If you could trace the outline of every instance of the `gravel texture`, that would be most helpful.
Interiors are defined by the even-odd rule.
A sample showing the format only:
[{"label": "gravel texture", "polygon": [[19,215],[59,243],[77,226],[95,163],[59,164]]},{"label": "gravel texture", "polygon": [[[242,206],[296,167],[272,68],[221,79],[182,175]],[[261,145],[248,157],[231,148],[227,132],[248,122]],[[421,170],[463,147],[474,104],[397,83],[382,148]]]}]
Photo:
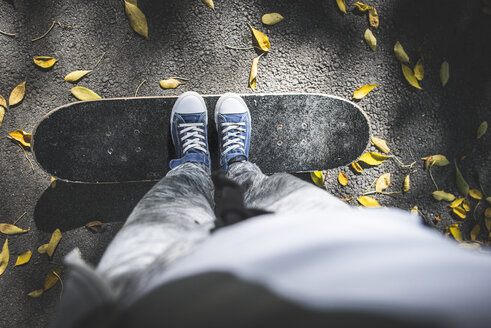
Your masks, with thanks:
[{"label": "gravel texture", "polygon": [[[319,92],[351,99],[353,91],[364,84],[379,83],[378,87],[358,103],[370,117],[373,134],[386,140],[394,155],[407,164],[416,161],[412,169],[404,168],[393,158],[358,175],[347,167],[329,170],[325,188],[338,197],[360,196],[382,173],[391,172],[393,181],[388,191],[400,191],[405,176],[411,173],[411,190],[405,194],[375,195],[382,205],[409,209],[417,205],[429,225],[443,232],[449,224],[458,222],[450,213],[446,202],[436,202],[430,195],[435,188],[420,158],[431,154],[444,154],[452,161],[456,159],[470,187],[491,192],[491,171],[490,132],[476,141],[476,129],[483,120],[491,121],[490,41],[491,17],[482,14],[480,1],[409,1],[371,0],[380,15],[380,27],[372,30],[378,41],[376,52],[370,51],[362,36],[368,27],[368,17],[355,12],[341,14],[334,0],[277,1],[267,0],[215,0],[216,11],[212,11],[198,0],[138,1],[149,22],[149,41],[132,32],[120,1],[27,0],[0,1],[0,30],[16,34],[16,38],[0,35],[0,94],[7,98],[11,90],[22,81],[27,81],[27,93],[22,103],[7,110],[0,132],[0,220],[11,223],[23,213],[27,212],[18,225],[32,228],[28,233],[9,237],[10,261],[5,273],[1,276],[0,327],[46,327],[61,292],[60,283],[38,300],[25,296],[28,292],[42,287],[44,276],[53,265],[33,262],[48,260],[36,252],[38,246],[47,242],[54,228],[62,229],[63,238],[53,258],[57,263],[72,247],[79,247],[88,261],[96,264],[105,248],[140,197],[150,188],[151,184],[100,186],[73,185],[60,183],[50,189],[50,177],[34,164],[33,172],[19,146],[5,137],[17,128],[30,132],[41,117],[56,107],[76,100],[70,93],[71,84],[63,81],[65,74],[77,69],[91,69],[103,53],[107,52],[99,66],[77,84],[92,89],[105,98],[132,96],[142,80],[148,80],[139,90],[140,96],[175,95],[191,90],[206,94],[220,94],[226,92],[250,93],[247,83],[252,59],[258,54],[253,50],[233,50],[225,48],[225,44],[244,47],[252,43],[247,21],[270,36],[272,48],[260,61],[256,93]],[[421,91],[409,86],[393,53],[393,46],[398,39],[415,64],[420,47],[424,56],[425,74]],[[457,195],[454,165],[432,169],[439,188]],[[465,238],[476,223],[481,225],[480,241],[488,234],[482,221],[483,203],[461,225]],[[182,76],[191,80],[176,90],[162,90],[157,81],[172,76]],[[33,65],[32,56],[53,56],[59,60],[52,69],[43,70]],[[276,26],[262,26],[260,19],[263,13],[279,12],[286,18]],[[439,77],[440,65],[445,59],[450,63],[450,82],[443,88]],[[14,268],[16,256],[29,249],[33,251],[33,259],[26,265]],[[83,225],[92,220],[102,220],[106,229],[101,233],[91,233]],[[44,39],[34,42],[30,40],[45,33],[53,20],[61,22]],[[345,188],[336,183],[339,170],[348,174],[349,182]]]}]

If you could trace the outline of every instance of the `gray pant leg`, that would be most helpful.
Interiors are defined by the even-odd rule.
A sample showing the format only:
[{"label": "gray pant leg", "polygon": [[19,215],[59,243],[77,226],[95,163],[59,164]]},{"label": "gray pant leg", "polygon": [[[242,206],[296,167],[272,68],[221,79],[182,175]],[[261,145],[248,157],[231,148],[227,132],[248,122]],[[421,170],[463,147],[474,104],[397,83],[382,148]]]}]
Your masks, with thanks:
[{"label": "gray pant leg", "polygon": [[145,195],[135,208],[104,254],[97,268],[98,272],[110,283],[117,295],[123,298],[131,298],[131,294],[154,275],[158,274],[171,262],[183,256],[193,249],[196,244],[207,237],[215,219],[213,209],[214,205],[213,196],[213,185],[209,172],[199,165],[194,163],[185,163],[172,170]]},{"label": "gray pant leg", "polygon": [[245,192],[244,199],[246,207],[253,207],[275,212],[284,212],[317,208],[320,209],[331,207],[344,207],[349,206],[324,190],[289,174],[283,173],[279,173],[268,176],[264,175],[256,165],[246,161],[231,164],[227,173],[227,177],[237,182],[244,188]]}]

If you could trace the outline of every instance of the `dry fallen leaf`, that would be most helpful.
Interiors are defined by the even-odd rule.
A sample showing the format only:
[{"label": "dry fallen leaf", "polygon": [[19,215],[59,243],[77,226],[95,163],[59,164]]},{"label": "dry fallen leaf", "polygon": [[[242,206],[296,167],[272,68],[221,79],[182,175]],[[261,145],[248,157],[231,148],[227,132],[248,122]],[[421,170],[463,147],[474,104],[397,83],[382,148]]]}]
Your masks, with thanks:
[{"label": "dry fallen leaf", "polygon": [[204,3],[210,8],[214,10],[215,9],[214,5],[213,0],[202,0],[203,2]]},{"label": "dry fallen leaf", "polygon": [[361,99],[364,97],[371,91],[380,84],[372,84],[370,85],[364,85],[358,89],[354,91],[353,98],[356,99]]},{"label": "dry fallen leaf", "polygon": [[43,254],[47,252],[49,244],[44,244],[40,246],[39,246],[37,250],[38,250],[38,253]]},{"label": "dry fallen leaf", "polygon": [[391,181],[391,177],[390,173],[385,173],[377,179],[375,189],[377,192],[381,192],[389,187]]},{"label": "dry fallen leaf", "polygon": [[173,78],[169,78],[169,79],[160,81],[160,86],[165,89],[174,89],[178,87],[180,85],[185,83],[180,81]]},{"label": "dry fallen leaf", "polygon": [[435,217],[435,221],[439,222],[440,220],[441,222],[441,218],[440,215],[438,215]]},{"label": "dry fallen leaf", "polygon": [[477,130],[477,139],[479,139],[486,133],[488,126],[488,125],[487,121],[483,121],[479,126]]},{"label": "dry fallen leaf", "polygon": [[414,206],[411,210],[410,212],[412,213],[410,214],[417,215],[419,214],[418,206]]},{"label": "dry fallen leaf", "polygon": [[71,93],[78,99],[83,101],[92,100],[102,99],[103,98],[93,91],[87,88],[79,86],[78,86],[71,88]]},{"label": "dry fallen leaf", "polygon": [[448,83],[449,79],[449,65],[447,61],[445,61],[441,64],[440,73],[440,77],[442,85],[443,86],[444,86]]},{"label": "dry fallen leaf", "polygon": [[259,47],[262,51],[267,52],[269,51],[271,46],[270,43],[269,38],[265,34],[258,30],[254,28],[249,24],[248,24],[254,36],[255,41]]},{"label": "dry fallen leaf", "polygon": [[379,17],[375,7],[371,7],[369,11],[369,22],[372,27],[377,28],[379,27]]},{"label": "dry fallen leaf", "polygon": [[29,296],[33,298],[39,298],[43,293],[44,292],[43,289],[37,289],[39,290],[35,290],[27,294]]},{"label": "dry fallen leaf", "polygon": [[[486,209],[484,215],[485,213],[485,218],[487,219],[491,219],[491,207],[490,207]],[[491,231],[491,228],[489,228],[487,229]]]},{"label": "dry fallen leaf", "polygon": [[9,137],[21,143],[23,146],[31,148],[29,147],[32,145],[30,145],[32,134],[19,129],[10,133],[9,132]]},{"label": "dry fallen leaf", "polygon": [[452,209],[453,213],[457,215],[459,218],[464,219],[466,218],[466,212],[463,208],[459,207],[456,207]]},{"label": "dry fallen leaf", "polygon": [[270,13],[262,16],[262,23],[268,25],[273,25],[278,23],[282,21],[284,18],[281,14],[277,13]]},{"label": "dry fallen leaf", "polygon": [[4,234],[9,235],[20,234],[28,232],[30,229],[25,230],[18,227],[14,225],[5,223],[0,223],[0,232]]},{"label": "dry fallen leaf", "polygon": [[432,165],[441,166],[439,167],[449,165],[450,163],[446,157],[446,156],[437,154],[439,155],[433,155],[421,158],[425,161],[425,166],[427,169],[429,165],[434,166]]},{"label": "dry fallen leaf", "polygon": [[486,198],[486,202],[489,204],[491,204],[491,196]]},{"label": "dry fallen leaf", "polygon": [[19,103],[24,99],[26,88],[26,83],[25,81],[15,87],[12,91],[9,97],[9,106],[13,106]]},{"label": "dry fallen leaf", "polygon": [[346,5],[344,0],[336,0],[338,6],[340,11],[346,14]]},{"label": "dry fallen leaf", "polygon": [[469,212],[471,208],[470,206],[470,202],[466,199],[465,198],[462,204],[462,208],[467,212]]},{"label": "dry fallen leaf", "polygon": [[472,241],[475,241],[477,239],[480,232],[480,226],[476,224],[471,231],[470,236]]},{"label": "dry fallen leaf", "polygon": [[43,287],[43,291],[46,291],[54,286],[58,281],[61,274],[62,270],[59,266],[58,268],[49,272],[48,273],[45,278]]},{"label": "dry fallen leaf", "polygon": [[358,9],[359,10],[363,12],[364,12],[371,9],[372,7],[368,5],[364,4],[360,2],[355,2],[354,4]]},{"label": "dry fallen leaf", "polygon": [[448,227],[449,232],[452,234],[452,235],[456,241],[461,242],[462,242],[462,234],[459,229],[458,226],[458,224],[454,224]]},{"label": "dry fallen leaf", "polygon": [[371,49],[372,51],[376,51],[376,47],[377,41],[370,29],[366,29],[365,34],[364,32],[364,37],[367,44]]},{"label": "dry fallen leaf", "polygon": [[456,183],[458,191],[466,198],[469,192],[469,186],[463,177],[458,167],[456,162],[454,162],[456,170]]},{"label": "dry fallen leaf", "polygon": [[5,113],[5,108],[2,106],[0,106],[0,126],[1,128],[4,117]]},{"label": "dry fallen leaf", "polygon": [[422,89],[412,70],[406,65],[405,64],[401,64],[402,66],[402,71],[404,76],[411,86],[416,87],[414,88]]},{"label": "dry fallen leaf", "polygon": [[62,235],[60,229],[56,229],[52,234],[51,238],[48,244],[46,252],[50,258],[51,258],[58,244],[62,237]]},{"label": "dry fallen leaf", "polygon": [[387,144],[386,141],[380,138],[375,137],[371,137],[371,141],[374,146],[375,146],[381,151],[386,154],[390,153],[390,149]]},{"label": "dry fallen leaf", "polygon": [[32,253],[30,250],[26,252],[18,256],[18,257],[14,266],[19,266],[27,263],[30,261],[32,254]]},{"label": "dry fallen leaf", "polygon": [[403,184],[403,191],[406,192],[410,190],[410,175],[408,174],[405,178]]},{"label": "dry fallen leaf", "polygon": [[58,60],[52,57],[46,56],[37,56],[33,57],[33,60],[36,65],[42,68],[49,68],[53,66]]},{"label": "dry fallen leaf", "polygon": [[144,37],[148,39],[148,27],[145,15],[143,13],[137,6],[125,0],[125,11],[128,18],[131,26],[135,32]]},{"label": "dry fallen leaf", "polygon": [[409,57],[405,51],[404,50],[400,42],[398,40],[394,46],[394,52],[396,57],[400,62],[405,63],[409,63],[410,61]]},{"label": "dry fallen leaf", "polygon": [[50,180],[50,184],[51,188],[55,188],[56,186],[57,180],[53,177],[51,177]]},{"label": "dry fallen leaf", "polygon": [[256,86],[257,78],[257,74],[258,64],[260,56],[254,58],[252,64],[251,68],[249,81],[249,85],[253,91],[255,90]]},{"label": "dry fallen leaf", "polygon": [[363,171],[363,169],[358,162],[357,163],[356,161],[351,164],[351,165],[354,170],[359,173],[362,173]]},{"label": "dry fallen leaf", "polygon": [[424,68],[423,64],[422,59],[419,59],[417,63],[414,68],[414,75],[416,78],[416,79],[420,81],[423,80],[424,76]]},{"label": "dry fallen leaf", "polygon": [[466,198],[457,198],[459,199],[455,199],[450,205],[449,203],[449,207],[454,208],[460,206],[460,205],[464,200]]},{"label": "dry fallen leaf", "polygon": [[384,155],[373,152],[367,152],[369,153],[364,153],[358,160],[358,161],[363,162],[369,165],[374,166],[378,165],[384,162],[388,157]]},{"label": "dry fallen leaf", "polygon": [[91,70],[77,70],[70,73],[65,76],[64,80],[68,82],[76,82],[89,73],[93,71]]},{"label": "dry fallen leaf", "polygon": [[5,99],[1,94],[0,97],[0,107],[8,108],[7,103]]},{"label": "dry fallen leaf", "polygon": [[469,192],[469,196],[477,200],[482,200],[483,196],[481,192],[479,190],[475,189],[470,189]]},{"label": "dry fallen leaf", "polygon": [[444,200],[449,202],[453,202],[451,201],[455,200],[455,196],[449,193],[447,193],[442,190],[437,190],[439,191],[434,191],[432,194],[434,198],[435,199],[439,201]]},{"label": "dry fallen leaf", "polygon": [[338,181],[342,186],[346,186],[348,183],[348,178],[346,174],[342,172],[341,171],[338,175]]},{"label": "dry fallen leaf", "polygon": [[9,254],[8,243],[8,239],[6,239],[3,246],[2,251],[0,254],[0,275],[2,275],[6,269],[7,266],[9,261]]},{"label": "dry fallen leaf", "polygon": [[91,221],[85,225],[86,227],[94,232],[101,232],[103,231],[102,222],[100,221]]},{"label": "dry fallen leaf", "polygon": [[363,197],[359,197],[357,200],[360,204],[366,207],[380,207],[380,204],[374,198],[366,196],[361,196]]},{"label": "dry fallen leaf", "polygon": [[311,178],[314,183],[319,187],[324,188],[324,182],[325,184],[324,176],[322,171],[315,171],[310,173]]}]

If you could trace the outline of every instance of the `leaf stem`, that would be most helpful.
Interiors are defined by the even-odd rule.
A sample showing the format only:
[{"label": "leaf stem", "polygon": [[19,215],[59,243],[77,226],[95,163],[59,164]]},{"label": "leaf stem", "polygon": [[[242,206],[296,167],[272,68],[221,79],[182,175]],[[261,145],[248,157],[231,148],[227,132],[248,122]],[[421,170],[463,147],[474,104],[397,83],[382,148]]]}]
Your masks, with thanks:
[{"label": "leaf stem", "polygon": [[411,169],[416,163],[416,161],[415,161],[408,165],[403,163],[396,155],[392,155],[388,156],[391,157],[395,159],[396,159],[397,162],[403,167],[407,169]]},{"label": "leaf stem", "polygon": [[254,47],[253,46],[247,47],[237,47],[229,45],[226,44],[225,47],[229,49],[240,50],[247,50],[254,49]]},{"label": "leaf stem", "polygon": [[16,219],[16,221],[12,224],[14,225],[23,217],[28,213],[26,212],[24,212],[20,217]]},{"label": "leaf stem", "polygon": [[0,34],[2,34],[6,36],[13,37],[14,37],[17,35],[15,34],[10,33],[0,30]]},{"label": "leaf stem", "polygon": [[148,81],[145,79],[138,85],[138,86],[135,92],[134,98],[135,97],[137,97],[138,92],[141,86],[146,82]]},{"label": "leaf stem", "polygon": [[95,65],[93,69],[95,69],[99,64],[103,58],[105,56],[106,52],[103,52],[102,56],[101,56]]},{"label": "leaf stem", "polygon": [[56,22],[54,21],[53,21],[50,27],[42,36],[35,38],[31,40],[32,42],[37,41],[43,38],[51,31],[54,26]]},{"label": "leaf stem", "polygon": [[432,174],[431,167],[432,169],[432,164],[429,168],[429,173],[432,180],[436,188],[436,190],[439,190],[439,188]]},{"label": "leaf stem", "polygon": [[32,163],[30,159],[28,158],[27,153],[23,147],[18,143],[16,143],[23,151],[26,158],[30,164],[32,170],[34,173],[34,168]]},{"label": "leaf stem", "polygon": [[363,195],[369,192],[369,191],[374,184],[377,180],[378,179],[374,179],[374,180],[371,184],[362,195]]},{"label": "leaf stem", "polygon": [[59,279],[61,286],[60,297],[59,295],[60,300],[61,300],[64,289],[64,285],[62,280],[60,276],[54,271],[52,271],[52,275],[53,274]]},{"label": "leaf stem", "polygon": [[363,195],[379,194],[389,195],[394,194],[399,194],[402,192],[400,191],[387,192],[381,191],[382,192],[374,191],[369,191],[371,192],[366,192],[361,195],[365,196]]},{"label": "leaf stem", "polygon": [[189,81],[190,79],[189,78],[177,77],[171,77],[169,78],[185,81]]}]

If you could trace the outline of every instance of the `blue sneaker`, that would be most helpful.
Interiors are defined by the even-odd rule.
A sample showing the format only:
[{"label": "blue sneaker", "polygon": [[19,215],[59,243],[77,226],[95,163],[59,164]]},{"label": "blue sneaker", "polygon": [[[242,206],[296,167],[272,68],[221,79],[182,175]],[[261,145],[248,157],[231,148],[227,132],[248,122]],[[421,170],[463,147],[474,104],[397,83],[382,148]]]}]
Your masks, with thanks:
[{"label": "blue sneaker", "polygon": [[172,169],[186,162],[192,162],[203,165],[209,170],[211,162],[207,134],[207,125],[208,119],[206,106],[203,98],[198,93],[189,91],[183,94],[177,99],[173,107],[171,115],[171,134],[173,142],[178,158],[170,161],[169,166]]},{"label": "blue sneaker", "polygon": [[229,165],[234,162],[248,160],[250,144],[251,126],[251,118],[249,110],[245,102],[239,95],[232,93],[227,93],[220,97],[216,105],[215,112],[215,121],[218,133],[220,157],[220,166],[226,173]]}]

